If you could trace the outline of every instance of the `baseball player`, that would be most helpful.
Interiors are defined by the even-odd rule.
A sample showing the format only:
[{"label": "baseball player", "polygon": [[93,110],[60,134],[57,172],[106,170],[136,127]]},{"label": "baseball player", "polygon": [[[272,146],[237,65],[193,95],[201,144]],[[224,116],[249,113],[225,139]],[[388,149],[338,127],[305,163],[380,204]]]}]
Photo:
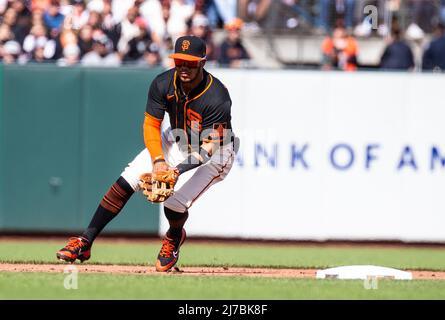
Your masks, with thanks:
[{"label": "baseball player", "polygon": [[[148,185],[154,189],[143,191],[148,199],[155,202],[163,202],[164,212],[170,226],[162,242],[162,247],[156,260],[156,270],[162,272],[170,270],[178,261],[180,248],[186,237],[184,226],[189,214],[188,210],[198,198],[214,184],[224,179],[231,169],[235,155],[235,148],[238,143],[231,130],[231,99],[227,88],[216,78],[204,69],[206,58],[206,45],[200,38],[193,36],[179,37],[175,44],[175,52],[169,56],[175,61],[175,67],[157,76],[153,81],[149,89],[143,128],[145,148],[131,161],[105,195],[101,201],[88,227],[81,236],[70,238],[68,244],[57,252],[57,259],[73,263],[77,259],[82,262],[89,259],[93,242],[106,225],[119,213],[133,194],[141,190],[141,186]],[[155,194],[155,187],[166,186],[157,180],[167,176],[167,187],[174,188],[177,180],[183,173],[193,169],[197,169],[173,194],[168,193]]]}]

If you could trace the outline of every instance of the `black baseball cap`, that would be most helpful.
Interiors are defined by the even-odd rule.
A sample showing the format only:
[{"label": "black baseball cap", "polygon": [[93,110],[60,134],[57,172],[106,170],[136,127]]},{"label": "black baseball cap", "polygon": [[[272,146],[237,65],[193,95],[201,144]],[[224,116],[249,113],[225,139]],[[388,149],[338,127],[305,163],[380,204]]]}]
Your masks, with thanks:
[{"label": "black baseball cap", "polygon": [[178,59],[190,61],[199,61],[205,59],[206,55],[206,45],[204,41],[198,37],[194,36],[182,36],[176,40],[175,47],[175,52],[168,57],[174,59]]}]

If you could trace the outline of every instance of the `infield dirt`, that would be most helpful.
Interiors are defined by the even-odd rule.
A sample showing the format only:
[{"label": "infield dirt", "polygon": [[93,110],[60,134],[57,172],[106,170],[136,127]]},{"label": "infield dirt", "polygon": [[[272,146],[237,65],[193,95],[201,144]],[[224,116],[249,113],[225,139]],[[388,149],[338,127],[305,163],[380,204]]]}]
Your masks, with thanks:
[{"label": "infield dirt", "polygon": [[[286,269],[264,268],[245,268],[235,267],[231,268],[223,267],[185,267],[166,273],[169,275],[194,276],[231,276],[262,277],[287,278],[315,278],[317,269]],[[86,273],[131,274],[148,275],[167,275],[163,273],[156,272],[154,267],[146,266],[108,265],[104,265],[72,264],[77,268],[77,272]],[[69,264],[0,264],[0,272],[38,272],[63,273],[65,269]],[[407,270],[413,273],[413,280],[445,280],[445,272],[439,271],[429,271]]]}]

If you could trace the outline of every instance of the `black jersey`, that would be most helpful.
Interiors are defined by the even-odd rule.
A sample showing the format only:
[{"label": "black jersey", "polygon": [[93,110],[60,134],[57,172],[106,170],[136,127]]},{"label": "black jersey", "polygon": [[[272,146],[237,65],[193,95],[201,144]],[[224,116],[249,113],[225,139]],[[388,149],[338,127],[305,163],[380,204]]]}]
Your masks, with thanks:
[{"label": "black jersey", "polygon": [[224,128],[231,131],[231,108],[232,102],[227,88],[216,78],[203,69],[204,77],[200,84],[187,95],[183,93],[180,87],[180,81],[175,69],[171,69],[157,76],[152,82],[149,90],[146,108],[146,112],[151,116],[162,120],[166,111],[169,114],[171,129],[180,129],[184,134],[187,146],[194,148],[199,143],[198,147],[206,140],[222,140]]}]

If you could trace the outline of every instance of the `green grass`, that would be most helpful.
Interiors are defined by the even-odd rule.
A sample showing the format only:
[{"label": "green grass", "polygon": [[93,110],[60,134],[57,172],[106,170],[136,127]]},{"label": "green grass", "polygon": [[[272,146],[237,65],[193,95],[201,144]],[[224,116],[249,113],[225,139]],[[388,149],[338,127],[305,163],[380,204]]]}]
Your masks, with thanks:
[{"label": "green grass", "polygon": [[[324,247],[288,245],[284,246],[276,245],[269,245],[209,244],[186,242],[181,249],[180,266],[236,266],[259,267],[312,268],[324,268],[344,265],[365,264],[371,264],[402,269],[435,270],[445,270],[445,249],[439,248],[393,248],[359,247]],[[120,242],[112,243],[98,240],[93,247],[92,256],[88,263],[99,264],[126,264],[153,265],[155,259],[160,248],[160,242],[147,241],[147,244],[139,243]],[[0,262],[31,263],[56,263],[55,252],[63,246],[65,242],[53,241],[31,241],[29,242],[0,242]]]},{"label": "green grass", "polygon": [[[79,273],[78,290],[67,290],[63,287],[65,274],[59,273],[18,273],[0,272],[0,299],[207,299],[445,299],[445,281],[402,281],[380,280],[377,290],[366,290],[362,281],[236,277],[205,276],[201,277],[172,274],[158,275],[90,274]],[[321,268],[357,264],[368,264],[407,269],[445,270],[445,249],[437,248],[317,247],[318,246],[233,244],[207,244],[190,241],[183,246],[179,266],[234,266],[304,268]],[[160,242],[135,243],[102,241],[98,239],[93,248],[93,255],[89,263],[100,264],[123,264],[152,265],[160,248]],[[63,246],[65,242],[52,241],[22,241],[12,242],[0,241],[0,262],[29,263],[56,263],[55,252]]]},{"label": "green grass", "polygon": [[64,274],[20,273],[0,273],[0,299],[155,299],[164,300],[183,299],[187,300],[210,299],[344,299],[445,299],[445,281],[400,281],[380,280],[376,290],[366,290],[362,281],[321,280],[299,279],[246,278],[208,277],[193,277],[177,275],[150,276],[132,275],[78,274],[78,289],[68,290],[64,288]]}]

